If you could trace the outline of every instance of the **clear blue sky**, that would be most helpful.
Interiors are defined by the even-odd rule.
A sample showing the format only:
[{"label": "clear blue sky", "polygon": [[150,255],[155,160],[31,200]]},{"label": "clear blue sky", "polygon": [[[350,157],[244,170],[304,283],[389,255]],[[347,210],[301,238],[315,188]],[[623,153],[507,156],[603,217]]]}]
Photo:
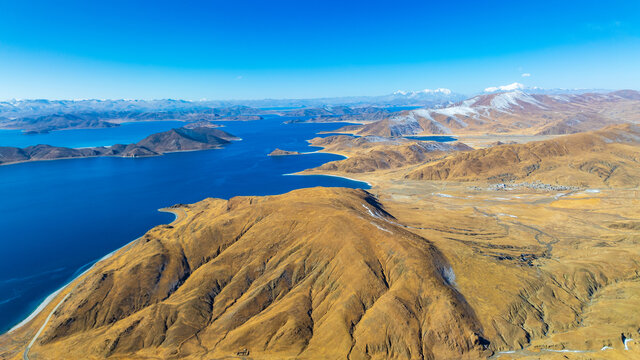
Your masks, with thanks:
[{"label": "clear blue sky", "polygon": [[558,1],[360,1],[307,0],[287,1],[119,1],[14,1],[0,0],[0,98],[145,98],[226,99],[285,98],[386,94],[398,89],[409,90],[444,87],[470,95],[488,86],[505,84],[517,81],[529,86],[575,88],[640,88],[640,0]]}]

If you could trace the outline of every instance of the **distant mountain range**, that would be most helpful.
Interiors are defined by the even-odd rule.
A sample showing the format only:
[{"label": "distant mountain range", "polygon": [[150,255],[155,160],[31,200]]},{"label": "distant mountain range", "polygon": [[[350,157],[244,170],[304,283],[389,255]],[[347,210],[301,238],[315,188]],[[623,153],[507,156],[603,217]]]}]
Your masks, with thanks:
[{"label": "distant mountain range", "polygon": [[[350,127],[344,131],[355,132],[359,135],[396,136],[422,134],[466,134],[503,133],[537,135],[551,135],[566,134],[599,129],[609,124],[637,122],[640,114],[640,91],[624,90],[607,93],[560,94],[531,94],[519,89],[509,91],[489,93],[477,96],[446,107],[416,109],[393,114],[385,119],[358,127]],[[511,85],[503,88],[512,89],[516,87]]]},{"label": "distant mountain range", "polygon": [[[363,96],[308,99],[281,99],[210,101],[194,101],[167,99],[159,100],[99,100],[95,99],[81,100],[14,100],[0,102],[0,118],[14,119],[21,117],[34,117],[55,114],[87,112],[122,112],[193,111],[200,111],[215,108],[224,108],[240,110],[246,107],[257,108],[263,111],[275,108],[304,108],[345,105],[361,107],[368,106],[379,106],[383,107],[396,106],[434,106],[457,102],[466,99],[465,95],[455,93],[448,89],[441,89],[431,90],[427,89],[419,91],[397,91],[392,94],[380,96]],[[247,111],[239,111],[243,113]]]},{"label": "distant mountain range", "polygon": [[489,93],[504,92],[518,90],[522,91],[529,94],[573,94],[596,93],[605,93],[613,91],[609,89],[582,89],[576,88],[572,89],[558,88],[543,88],[532,86],[534,87],[528,87],[520,83],[515,82],[507,85],[498,86],[494,86],[485,88],[483,94]]},{"label": "distant mountain range", "polygon": [[148,121],[158,121],[169,120],[190,122],[195,121],[228,120],[242,121],[251,120],[258,120],[262,117],[254,114],[260,113],[260,110],[242,106],[235,106],[228,108],[205,108],[164,111],[142,110],[126,110],[118,111],[97,109],[93,111],[88,111],[68,112],[62,112],[53,114],[0,119],[0,128],[11,129],[20,129],[27,133],[43,133],[51,131],[64,129],[97,128],[113,127],[125,122]]},{"label": "distant mountain range", "polygon": [[[413,91],[399,90],[387,95],[375,96],[359,96],[333,97],[309,99],[272,99],[250,100],[208,100],[194,101],[174,99],[147,100],[131,99],[102,100],[98,99],[62,100],[33,99],[0,101],[0,118],[14,119],[20,117],[34,117],[55,114],[89,112],[124,112],[128,111],[145,112],[170,111],[198,111],[215,108],[228,108],[243,112],[242,107],[255,108],[264,111],[276,108],[309,108],[341,105],[355,107],[382,107],[405,106],[435,107],[444,106],[467,99],[469,96],[444,88]],[[483,93],[490,93],[517,90],[532,94],[572,94],[609,92],[611,90],[595,89],[546,89],[535,87],[527,87],[519,83],[514,83],[508,85],[489,87],[485,89]]]},{"label": "distant mountain range", "polygon": [[[578,120],[602,121],[602,112],[591,106],[587,112],[584,106],[570,108],[569,103],[582,102],[579,96],[591,96],[590,101],[611,103],[621,98],[621,92],[608,92],[597,89],[543,89],[535,87],[527,87],[519,83],[485,88],[483,93],[471,98],[444,88],[409,91],[399,90],[391,94],[380,96],[364,96],[309,99],[279,99],[218,101],[156,100],[16,100],[0,102],[0,129],[20,129],[26,132],[45,132],[62,129],[111,127],[123,122],[169,120],[187,121],[236,120],[258,120],[263,115],[280,115],[292,118],[287,122],[330,122],[339,121],[367,123],[392,119],[390,125],[381,125],[393,128],[390,132],[379,129],[368,133],[380,135],[427,133],[441,134],[478,129],[487,124],[505,126],[507,130],[491,129],[498,131],[513,131],[508,129],[510,125],[503,122],[505,113],[518,114],[535,110],[540,113],[547,109],[553,112],[560,108],[561,115],[547,115],[574,123]],[[568,130],[548,130],[549,134],[582,131],[579,126],[574,131],[561,124],[555,124]],[[407,113],[399,113],[400,110],[423,108]],[[535,124],[548,125],[549,121],[539,121]],[[531,119],[522,119],[526,123],[530,123]],[[485,97],[496,97],[485,101]]]},{"label": "distant mountain range", "polygon": [[369,107],[419,106],[441,106],[463,100],[468,96],[443,88],[433,90],[428,89],[417,91],[408,91],[398,90],[391,94],[379,96],[361,96],[308,99],[288,99],[272,100],[274,99],[263,100],[241,101],[244,105],[264,108],[265,107],[313,107],[334,106]]}]

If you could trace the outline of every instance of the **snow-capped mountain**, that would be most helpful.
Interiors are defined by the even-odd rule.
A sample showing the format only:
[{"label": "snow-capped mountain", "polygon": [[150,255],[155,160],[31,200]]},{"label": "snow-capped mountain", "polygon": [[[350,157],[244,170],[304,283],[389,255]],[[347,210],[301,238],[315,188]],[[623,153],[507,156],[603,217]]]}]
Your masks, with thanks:
[{"label": "snow-capped mountain", "polygon": [[484,89],[484,93],[489,93],[505,91],[510,91],[524,89],[525,87],[524,85],[520,83],[514,82],[514,83],[506,85],[494,87],[488,87]]},{"label": "snow-capped mountain", "polygon": [[[466,96],[445,88],[440,88],[436,89],[428,89],[416,91],[409,91],[399,90],[387,95],[375,96],[364,96],[342,97],[328,98],[288,100],[269,100],[273,106],[292,106],[309,107],[336,106],[367,107],[366,106],[386,107],[405,106],[417,106],[432,107],[449,105],[464,100]],[[255,107],[256,105],[252,103],[246,103]]]},{"label": "snow-capped mountain", "polygon": [[531,87],[527,87],[522,91],[524,91],[530,94],[545,94],[549,95],[560,94],[575,94],[600,93],[598,94],[609,93],[613,91],[610,89],[584,88],[575,88],[571,89],[557,88],[547,88]]},{"label": "snow-capped mountain", "polygon": [[362,96],[307,99],[275,99],[253,100],[214,100],[194,101],[169,99],[155,100],[100,100],[96,99],[78,100],[49,100],[41,99],[0,101],[0,118],[12,119],[22,117],[33,117],[57,114],[64,114],[84,112],[131,111],[147,112],[168,111],[195,111],[213,108],[245,107],[260,108],[291,107],[312,108],[320,108],[326,106],[348,106],[357,107],[374,106],[381,107],[404,106],[417,106],[432,107],[449,105],[467,98],[444,87],[432,90],[428,89],[417,91],[397,91],[391,94],[379,96]]},{"label": "snow-capped mountain", "polygon": [[452,90],[445,88],[439,88],[435,89],[427,89],[416,91],[410,91],[398,90],[393,93],[393,95],[405,96],[414,97],[424,95],[433,95],[437,94],[448,95],[452,94]]},{"label": "snow-capped mountain", "polygon": [[557,88],[543,88],[535,86],[526,86],[517,82],[515,82],[510,84],[498,86],[494,86],[488,87],[484,89],[483,94],[520,90],[526,93],[531,94],[574,94],[597,93],[607,93],[613,91],[608,89],[597,89],[575,88],[571,89]]},{"label": "snow-capped mountain", "polygon": [[627,122],[640,122],[640,92],[628,90],[606,93],[565,94],[559,95],[531,94],[520,89],[516,90],[479,95],[446,107],[438,108],[425,108],[401,112],[380,121],[362,126],[357,134],[364,135],[395,136],[421,134],[502,133],[552,134],[563,134],[598,129],[609,124]]}]

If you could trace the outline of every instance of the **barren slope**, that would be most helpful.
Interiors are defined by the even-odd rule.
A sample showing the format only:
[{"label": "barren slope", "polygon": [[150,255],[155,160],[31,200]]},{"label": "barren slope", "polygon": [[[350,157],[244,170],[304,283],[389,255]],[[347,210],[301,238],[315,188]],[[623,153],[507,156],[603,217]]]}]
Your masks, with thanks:
[{"label": "barren slope", "polygon": [[558,95],[536,95],[515,91],[477,96],[448,107],[428,109],[418,109],[399,113],[376,122],[355,128],[351,127],[347,130],[362,135],[395,136],[414,134],[487,134],[559,135],[600,129],[608,124],[637,123],[640,115],[640,93],[630,90],[620,91],[604,94]]},{"label": "barren slope", "polygon": [[421,180],[461,180],[465,181],[484,180],[499,182],[517,180],[535,180],[566,185],[585,186],[636,187],[640,184],[640,126],[627,124],[611,126],[599,131],[569,135],[548,140],[523,144],[503,145],[467,152],[454,154],[442,160],[426,164],[408,173],[405,178]]},{"label": "barren slope", "polygon": [[[126,250],[100,264],[75,285],[31,350],[30,357],[39,359],[125,357],[195,358],[232,355],[247,347],[253,358],[376,359],[399,358],[478,358],[487,344],[475,315],[455,286],[452,272],[446,258],[427,240],[394,224],[393,220],[367,192],[357,190],[313,188],[270,197],[238,197],[227,201],[211,199],[175,210],[186,212],[187,218],[172,225],[156,227]],[[17,340],[4,355],[17,357],[26,344],[20,342],[41,325],[38,318],[27,326],[0,339],[0,348]]]},{"label": "barren slope", "polygon": [[329,162],[313,170],[318,171],[339,171],[347,173],[358,173],[397,168],[403,166],[421,163],[441,158],[452,152],[461,151],[468,151],[473,149],[462,143],[443,143],[411,140],[403,138],[387,138],[374,136],[358,137],[360,138],[344,135],[339,135],[323,138],[315,138],[310,141],[313,146],[322,146],[326,152],[336,153],[349,157],[344,160]]}]

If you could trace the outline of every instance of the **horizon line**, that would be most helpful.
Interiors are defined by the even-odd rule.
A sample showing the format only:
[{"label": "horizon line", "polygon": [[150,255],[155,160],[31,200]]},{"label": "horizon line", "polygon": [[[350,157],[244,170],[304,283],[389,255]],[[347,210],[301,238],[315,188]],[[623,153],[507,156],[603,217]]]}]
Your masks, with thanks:
[{"label": "horizon line", "polygon": [[[201,102],[232,102],[257,101],[309,100],[337,99],[344,98],[368,98],[395,95],[399,90],[392,93],[377,95],[354,95],[336,96],[288,98],[287,97],[275,98],[266,97],[262,98],[226,99],[208,99],[204,98],[200,99],[170,98],[172,97],[160,98],[78,98],[74,99],[68,98],[10,98],[0,99],[0,102],[45,101],[69,101],[73,102],[94,101],[99,101],[103,102],[112,101],[181,101],[194,103]],[[472,94],[459,93],[453,90],[446,89],[452,91],[448,95],[460,95],[469,98],[485,94],[490,94],[517,91],[535,90],[562,91],[583,91],[612,92],[628,90],[635,91],[640,91],[639,89],[625,88],[614,89],[608,88],[550,88],[528,87],[509,90],[489,91],[479,91]],[[423,89],[425,90],[406,91],[406,93],[420,93],[431,89]]]}]

